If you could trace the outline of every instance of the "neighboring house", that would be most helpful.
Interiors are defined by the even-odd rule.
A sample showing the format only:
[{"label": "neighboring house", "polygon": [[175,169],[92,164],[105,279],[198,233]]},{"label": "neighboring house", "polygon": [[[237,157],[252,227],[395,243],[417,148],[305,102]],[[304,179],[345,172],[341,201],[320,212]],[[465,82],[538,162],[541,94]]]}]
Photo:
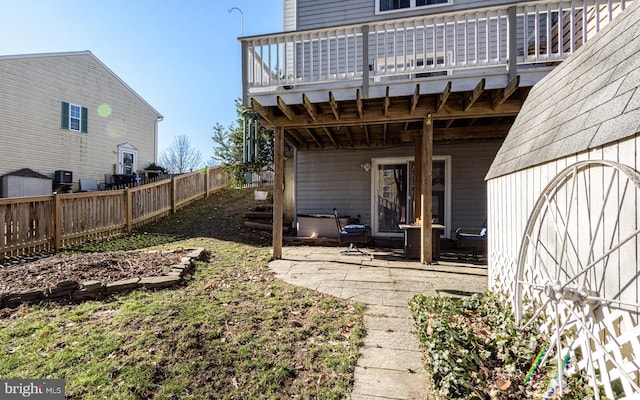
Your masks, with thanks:
[{"label": "neighboring house", "polygon": [[70,179],[72,190],[78,190],[80,179],[91,179],[103,184],[106,176],[117,174],[133,174],[156,161],[157,147],[157,128],[161,115],[89,51],[77,52],[0,56],[0,138],[2,142],[0,149],[0,175],[22,168],[28,168],[55,180],[53,190],[67,187],[56,183],[57,178],[64,176],[65,185]]},{"label": "neighboring house", "polygon": [[[516,315],[526,322],[527,315],[544,315],[547,319],[546,330],[550,335],[562,334],[562,357],[571,349],[571,368],[583,369],[592,385],[602,387],[609,399],[640,399],[640,262],[640,4],[635,3],[533,88],[487,174],[489,201],[489,285],[513,301]],[[554,359],[559,349],[552,347]]]},{"label": "neighboring house", "polygon": [[[524,2],[443,0],[366,0],[342,1],[284,0],[284,28],[287,32],[241,38],[243,53],[243,103],[259,113],[262,125],[275,130],[276,146],[276,164],[276,187],[283,170],[294,172],[284,177],[284,199],[294,202],[289,220],[300,214],[330,213],[333,207],[371,226],[374,239],[403,235],[397,226],[389,227],[387,221],[411,222],[432,208],[432,218],[446,226],[444,237],[451,238],[457,226],[482,226],[487,214],[487,198],[484,177],[531,88],[625,8],[625,3],[568,2],[552,1]],[[431,218],[424,218],[422,261],[430,261]],[[281,244],[277,226],[274,230],[274,255],[279,256]],[[387,185],[387,175],[402,176],[402,180]]]}]

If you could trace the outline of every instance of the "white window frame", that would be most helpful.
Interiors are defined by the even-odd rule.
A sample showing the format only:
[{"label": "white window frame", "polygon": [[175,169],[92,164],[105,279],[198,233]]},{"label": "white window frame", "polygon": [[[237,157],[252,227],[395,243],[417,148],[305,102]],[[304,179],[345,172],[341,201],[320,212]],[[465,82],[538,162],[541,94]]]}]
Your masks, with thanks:
[{"label": "white window frame", "polygon": [[380,0],[375,0],[375,15],[381,14],[385,14],[406,12],[410,11],[421,10],[427,8],[446,6],[449,6],[453,4],[453,0],[449,0],[443,3],[433,4],[421,6],[416,6],[416,0],[410,0],[410,6],[407,8],[403,8],[390,10],[380,11]]},{"label": "white window frame", "polygon": [[[372,232],[373,236],[390,237],[399,237],[403,235],[402,233],[378,233],[378,222],[376,216],[376,199],[377,195],[376,190],[378,184],[377,173],[379,164],[396,164],[407,163],[408,167],[410,162],[414,162],[414,156],[408,156],[406,157],[396,157],[372,158],[371,179],[371,205],[370,203]],[[452,157],[449,155],[432,155],[432,161],[445,161],[445,216],[444,220],[445,224],[445,230],[442,237],[450,238],[451,232],[451,196],[452,174]],[[420,182],[414,182],[415,185]]]},{"label": "white window frame", "polygon": [[[68,129],[74,131],[81,132],[82,130],[82,107],[79,105],[71,103],[69,103],[69,108],[68,112],[69,114]],[[75,109],[79,110],[78,111],[78,115],[77,117],[73,116],[73,114],[72,110],[74,110]],[[77,121],[77,129],[73,129],[73,121]]]}]

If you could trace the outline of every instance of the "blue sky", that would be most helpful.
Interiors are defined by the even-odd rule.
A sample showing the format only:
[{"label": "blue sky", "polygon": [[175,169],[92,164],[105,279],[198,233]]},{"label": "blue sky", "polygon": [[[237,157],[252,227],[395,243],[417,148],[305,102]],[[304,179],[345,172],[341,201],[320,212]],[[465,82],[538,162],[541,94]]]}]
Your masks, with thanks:
[{"label": "blue sky", "polygon": [[228,9],[238,7],[244,16],[244,36],[282,32],[282,0],[116,0],[112,1],[24,0],[0,0],[0,55],[24,54],[89,50],[165,117],[159,124],[159,155],[178,135],[187,135],[206,161],[213,155],[212,127],[218,122],[226,127],[236,120],[234,99],[241,96],[240,43],[236,40],[241,34],[241,12]]}]

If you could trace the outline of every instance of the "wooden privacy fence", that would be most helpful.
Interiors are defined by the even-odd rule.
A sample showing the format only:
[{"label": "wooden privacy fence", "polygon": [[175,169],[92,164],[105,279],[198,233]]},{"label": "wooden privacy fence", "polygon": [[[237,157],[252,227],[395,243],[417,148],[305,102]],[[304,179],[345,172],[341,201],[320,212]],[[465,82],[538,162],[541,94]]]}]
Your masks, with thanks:
[{"label": "wooden privacy fence", "polygon": [[151,184],[119,190],[14,198],[0,199],[0,259],[36,254],[40,252],[55,250],[95,239],[109,237],[119,233],[128,232],[137,227],[169,214],[200,198],[206,197],[212,192],[226,185],[230,180],[230,176],[219,167],[207,167],[195,172],[177,176]]}]

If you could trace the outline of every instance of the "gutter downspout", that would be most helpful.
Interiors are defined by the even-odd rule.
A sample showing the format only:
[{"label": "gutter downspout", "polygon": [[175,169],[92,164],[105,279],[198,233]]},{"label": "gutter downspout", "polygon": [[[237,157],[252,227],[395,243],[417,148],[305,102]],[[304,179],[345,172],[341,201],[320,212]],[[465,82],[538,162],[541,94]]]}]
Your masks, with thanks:
[{"label": "gutter downspout", "polygon": [[158,156],[158,123],[162,121],[163,121],[164,117],[163,116],[159,116],[154,123],[154,164],[158,165],[157,164]]}]

